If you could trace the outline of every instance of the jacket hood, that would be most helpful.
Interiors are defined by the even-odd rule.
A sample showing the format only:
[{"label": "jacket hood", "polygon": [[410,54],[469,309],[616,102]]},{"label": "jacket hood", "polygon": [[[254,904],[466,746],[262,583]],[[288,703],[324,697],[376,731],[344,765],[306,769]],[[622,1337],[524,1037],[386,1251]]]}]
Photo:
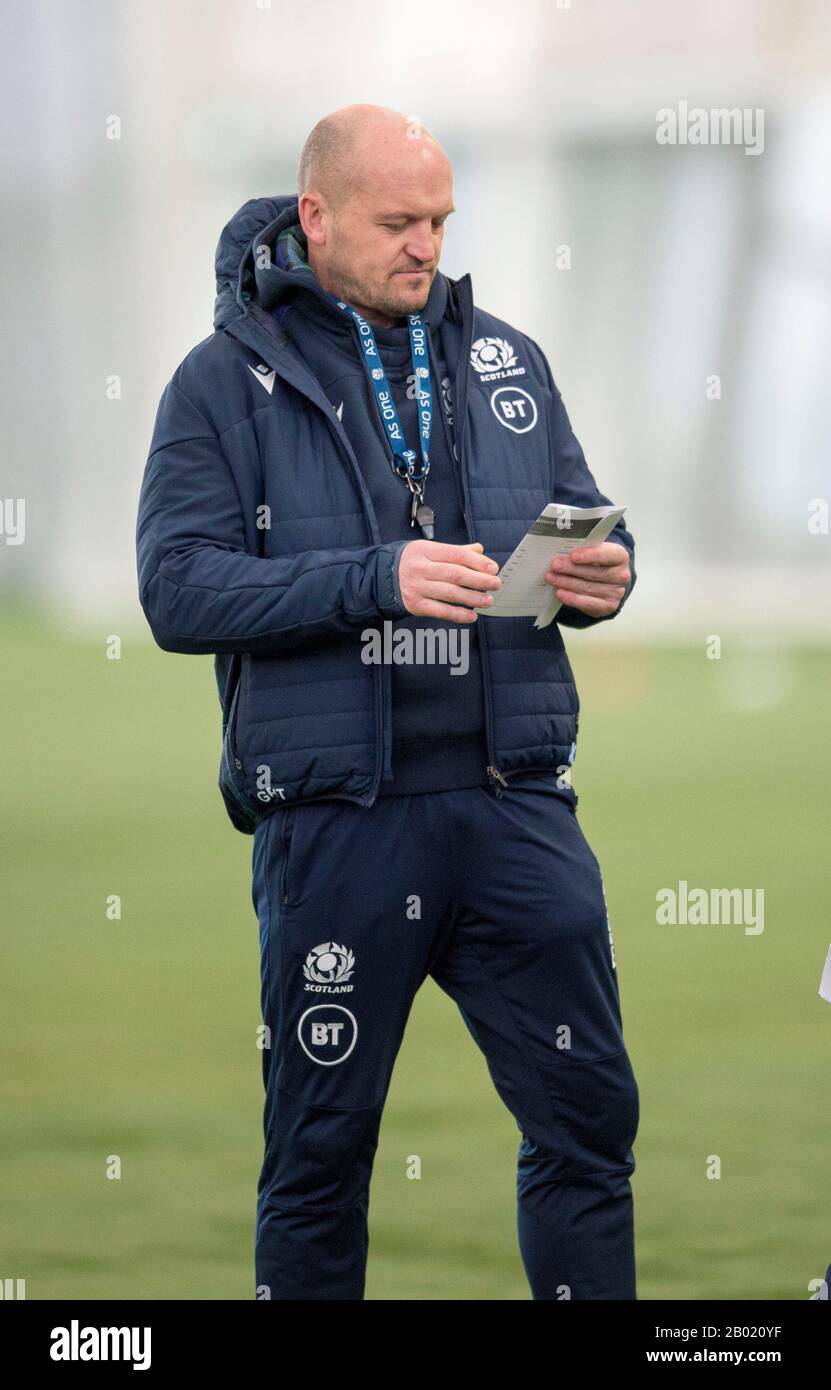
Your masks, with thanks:
[{"label": "jacket hood", "polygon": [[[269,313],[292,300],[299,290],[308,290],[334,314],[331,301],[306,262],[306,239],[299,224],[298,200],[296,195],[253,198],[243,205],[222,230],[215,255],[216,291],[213,325],[215,330],[222,329],[245,312],[253,302]],[[437,270],[423,315],[431,327],[439,322],[447,310],[454,319],[460,316],[455,283]],[[260,251],[260,247],[268,247],[267,256]]]}]

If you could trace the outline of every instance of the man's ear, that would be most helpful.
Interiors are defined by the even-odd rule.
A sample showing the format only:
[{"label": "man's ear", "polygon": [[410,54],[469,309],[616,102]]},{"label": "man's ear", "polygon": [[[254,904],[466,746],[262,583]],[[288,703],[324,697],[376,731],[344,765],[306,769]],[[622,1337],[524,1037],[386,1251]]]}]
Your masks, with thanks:
[{"label": "man's ear", "polygon": [[310,191],[301,195],[298,200],[298,207],[300,223],[309,243],[317,246],[325,244],[327,231],[327,224],[330,220],[330,214],[324,198],[315,191]]}]

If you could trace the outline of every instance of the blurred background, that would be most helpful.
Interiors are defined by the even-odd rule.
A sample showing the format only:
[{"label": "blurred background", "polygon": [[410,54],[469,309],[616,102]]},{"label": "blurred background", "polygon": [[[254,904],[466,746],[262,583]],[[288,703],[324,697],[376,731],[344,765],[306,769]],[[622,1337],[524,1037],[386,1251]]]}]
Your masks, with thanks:
[{"label": "blurred background", "polygon": [[[541,343],[600,489],[624,506],[637,546],[638,586],[620,621],[566,635],[584,706],[575,776],[582,826],[604,869],[628,1044],[642,1095],[635,1193],[641,1299],[806,1298],[831,1258],[827,1187],[831,1010],[816,992],[829,941],[827,852],[831,769],[828,360],[831,353],[831,9],[820,1],[530,0],[401,6],[244,0],[6,0],[3,19],[3,438],[0,547],[2,857],[0,1278],[25,1279],[27,1298],[250,1298],[255,1188],[261,1154],[258,941],[249,894],[251,841],[231,830],[215,785],[221,727],[210,659],[166,655],[154,646],[136,598],[134,537],[138,492],[159,395],[180,360],[212,330],[214,252],[221,227],[249,197],[294,192],[298,151],[319,116],[353,101],[379,102],[419,118],[441,141],[454,164],[456,214],[449,220],[440,268],[453,277],[471,272],[476,301]],[[419,994],[392,1084],[373,1181],[369,1299],[527,1299],[512,1210],[517,1132],[453,1006],[430,981]],[[765,890],[765,927],[656,925],[656,893],[680,882]],[[752,143],[659,143],[660,111],[746,111]],[[421,1181],[404,1176],[412,1153],[422,1157]],[[107,1156],[121,1157],[121,1179],[106,1178]]]}]

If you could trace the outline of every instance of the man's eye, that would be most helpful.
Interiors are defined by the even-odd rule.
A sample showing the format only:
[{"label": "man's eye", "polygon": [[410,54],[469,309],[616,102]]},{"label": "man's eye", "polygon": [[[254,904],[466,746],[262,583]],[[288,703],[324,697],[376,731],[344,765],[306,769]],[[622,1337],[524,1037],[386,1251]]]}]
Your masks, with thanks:
[{"label": "man's eye", "polygon": [[[387,223],[380,224],[386,229],[394,233],[398,234],[404,231],[407,225],[406,223]],[[432,225],[434,230],[438,230],[442,228],[446,219],[443,217],[439,219],[433,219]]]}]

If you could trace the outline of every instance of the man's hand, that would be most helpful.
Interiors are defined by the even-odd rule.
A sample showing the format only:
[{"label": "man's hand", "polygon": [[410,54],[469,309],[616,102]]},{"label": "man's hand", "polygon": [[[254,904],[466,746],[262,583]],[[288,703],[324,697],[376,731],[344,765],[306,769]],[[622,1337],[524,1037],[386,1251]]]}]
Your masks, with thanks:
[{"label": "man's hand", "polygon": [[574,548],[569,554],[554,556],[543,578],[552,585],[560,601],[591,616],[602,617],[615,612],[619,606],[630,578],[629,552],[622,544],[610,542]]},{"label": "man's hand", "polygon": [[479,616],[471,608],[491,604],[493,599],[484,591],[501,587],[497,563],[484,555],[482,543],[455,545],[426,540],[416,540],[407,544],[401,552],[398,569],[398,582],[404,604],[411,614],[452,620],[461,623],[474,623]]}]

